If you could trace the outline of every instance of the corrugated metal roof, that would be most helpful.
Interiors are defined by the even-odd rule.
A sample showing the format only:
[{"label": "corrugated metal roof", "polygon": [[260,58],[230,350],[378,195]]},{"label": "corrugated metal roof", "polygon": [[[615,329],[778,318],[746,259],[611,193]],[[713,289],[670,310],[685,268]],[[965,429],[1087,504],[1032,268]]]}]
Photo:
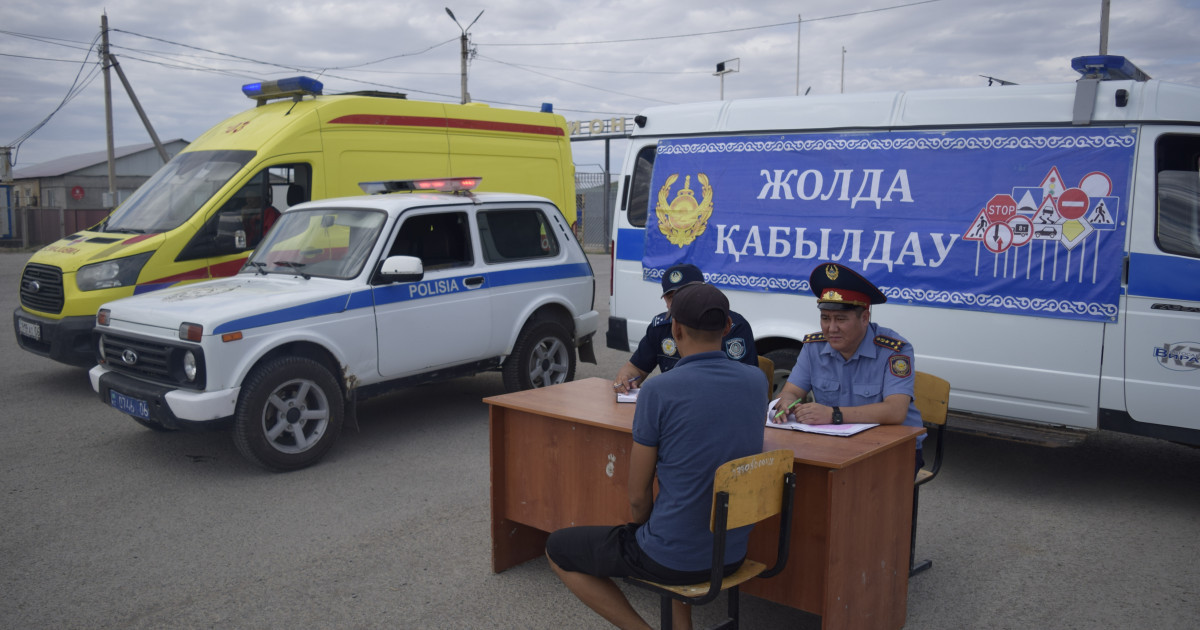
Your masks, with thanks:
[{"label": "corrugated metal roof", "polygon": [[[13,178],[17,180],[52,177],[57,177],[107,162],[107,150],[86,153],[65,157],[18,169],[14,169]],[[154,143],[143,143],[114,148],[114,154],[117,159],[148,150],[154,150]],[[177,138],[163,142],[164,148],[176,143],[189,144],[185,140]]]}]

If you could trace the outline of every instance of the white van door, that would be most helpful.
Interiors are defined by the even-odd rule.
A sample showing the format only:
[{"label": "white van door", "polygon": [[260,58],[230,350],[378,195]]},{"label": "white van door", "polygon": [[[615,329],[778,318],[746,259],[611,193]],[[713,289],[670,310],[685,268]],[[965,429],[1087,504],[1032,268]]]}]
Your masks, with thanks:
[{"label": "white van door", "polygon": [[[1127,412],[1136,421],[1200,431],[1200,415],[1196,411],[1200,396],[1200,136],[1193,127],[1144,131],[1138,156],[1137,190],[1132,220],[1126,292],[1125,333],[1125,392]],[[1155,190],[1148,190],[1150,181]]]}]

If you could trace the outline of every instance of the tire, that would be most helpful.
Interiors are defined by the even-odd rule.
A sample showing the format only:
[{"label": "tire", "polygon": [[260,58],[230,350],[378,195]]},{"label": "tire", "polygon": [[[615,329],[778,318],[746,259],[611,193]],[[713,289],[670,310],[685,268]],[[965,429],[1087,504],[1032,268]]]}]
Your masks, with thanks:
[{"label": "tire", "polygon": [[265,468],[276,471],[290,471],[310,466],[325,456],[337,439],[343,423],[343,396],[338,383],[327,368],[317,361],[302,357],[279,357],[255,368],[243,384],[235,412],[234,441],[239,451],[249,460]]},{"label": "tire", "polygon": [[528,324],[519,335],[512,352],[503,364],[503,379],[506,390],[511,392],[543,387],[573,380],[576,368],[576,355],[567,329],[556,321],[542,321]]},{"label": "tire", "polygon": [[781,348],[767,353],[763,355],[774,363],[774,379],[772,385],[771,398],[773,399],[779,396],[781,391],[797,361],[800,350],[799,348]]},{"label": "tire", "polygon": [[175,430],[166,427],[154,421],[143,419],[132,415],[129,417],[142,426],[153,431],[160,432],[172,432]]}]

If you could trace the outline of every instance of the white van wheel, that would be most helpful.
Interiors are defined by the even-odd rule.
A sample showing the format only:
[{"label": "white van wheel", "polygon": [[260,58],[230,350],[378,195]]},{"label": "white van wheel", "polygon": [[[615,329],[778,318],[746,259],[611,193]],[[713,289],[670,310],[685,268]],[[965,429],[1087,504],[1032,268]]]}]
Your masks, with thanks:
[{"label": "white van wheel", "polygon": [[769,359],[774,363],[774,377],[772,385],[771,399],[778,397],[781,391],[796,363],[800,350],[799,348],[783,348],[768,352],[764,356]]}]

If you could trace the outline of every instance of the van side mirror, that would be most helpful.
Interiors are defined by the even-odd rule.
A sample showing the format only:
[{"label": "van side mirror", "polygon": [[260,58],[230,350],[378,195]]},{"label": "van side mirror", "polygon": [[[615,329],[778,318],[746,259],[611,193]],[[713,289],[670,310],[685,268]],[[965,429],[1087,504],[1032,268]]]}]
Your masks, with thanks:
[{"label": "van side mirror", "polygon": [[416,282],[423,279],[423,266],[420,258],[409,256],[390,256],[381,263],[379,275],[386,282]]}]

